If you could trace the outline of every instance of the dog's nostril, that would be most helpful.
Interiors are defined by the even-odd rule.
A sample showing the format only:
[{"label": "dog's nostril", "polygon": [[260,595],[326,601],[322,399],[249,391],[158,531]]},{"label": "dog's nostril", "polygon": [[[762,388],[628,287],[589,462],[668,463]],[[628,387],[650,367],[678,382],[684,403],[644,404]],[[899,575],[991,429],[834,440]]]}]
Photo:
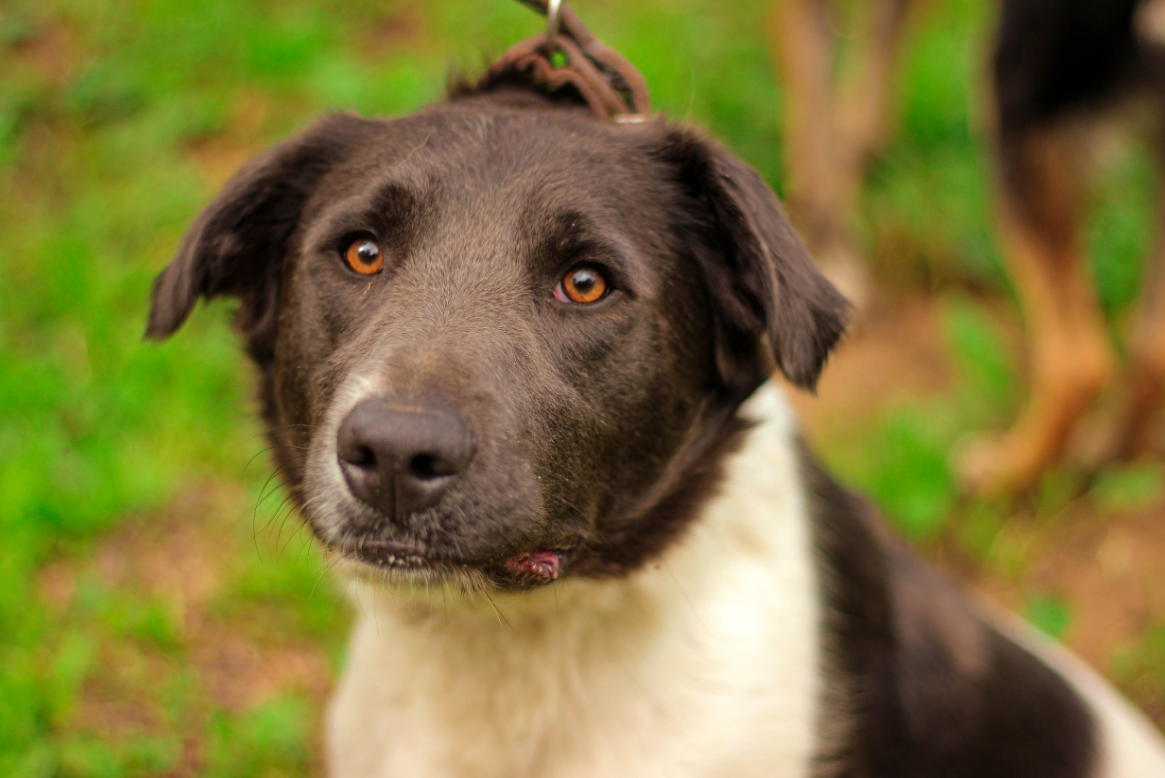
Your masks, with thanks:
[{"label": "dog's nostril", "polygon": [[378,456],[372,447],[358,444],[350,440],[342,441],[337,451],[339,458],[344,464],[354,466],[362,470],[376,470],[379,466]]},{"label": "dog's nostril", "polygon": [[436,471],[434,459],[431,455],[425,454],[414,456],[409,465],[410,471],[416,477],[422,479],[431,479],[441,475]]}]

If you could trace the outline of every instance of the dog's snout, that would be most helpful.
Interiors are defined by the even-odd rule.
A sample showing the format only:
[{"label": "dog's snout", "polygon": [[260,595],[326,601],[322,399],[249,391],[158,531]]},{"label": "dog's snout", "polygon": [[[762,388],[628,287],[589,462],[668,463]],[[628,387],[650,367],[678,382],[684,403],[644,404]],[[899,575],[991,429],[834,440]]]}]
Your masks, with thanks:
[{"label": "dog's snout", "polygon": [[453,411],[425,406],[401,404],[378,398],[360,401],[345,417],[338,432],[337,451],[340,466],[349,487],[354,496],[393,519],[398,519],[437,503],[455,477],[467,467],[473,455],[472,437],[463,419]]}]

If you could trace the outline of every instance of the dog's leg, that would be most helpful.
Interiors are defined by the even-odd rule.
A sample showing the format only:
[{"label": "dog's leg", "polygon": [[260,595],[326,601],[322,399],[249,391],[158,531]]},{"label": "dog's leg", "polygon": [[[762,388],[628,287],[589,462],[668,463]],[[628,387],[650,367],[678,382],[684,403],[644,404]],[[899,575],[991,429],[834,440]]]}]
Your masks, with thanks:
[{"label": "dog's leg", "polygon": [[783,73],[786,90],[786,152],[790,199],[794,218],[823,271],[861,309],[869,295],[867,269],[847,223],[857,208],[868,165],[889,139],[892,123],[892,85],[913,0],[880,0],[858,10],[857,30],[844,70],[853,76],[836,85],[834,75],[838,59],[835,10],[830,0],[778,0],[774,6],[772,36],[777,64]]},{"label": "dog's leg", "polygon": [[785,156],[788,175],[788,198],[793,219],[821,269],[848,298],[860,306],[867,293],[864,263],[853,243],[847,223],[852,214],[853,198],[847,197],[841,186],[842,162],[847,156],[839,145],[833,78],[835,57],[833,13],[829,0],[778,0],[774,3],[770,29],[777,67],[782,72],[785,91]]},{"label": "dog's leg", "polygon": [[799,227],[811,249],[818,249],[829,243],[841,229],[836,187],[835,164],[834,110],[831,74],[834,56],[833,35],[828,0],[778,0],[773,7],[770,30],[777,64],[783,75],[785,91],[785,155],[788,172],[788,200]]},{"label": "dog's leg", "polygon": [[[840,212],[846,216],[857,212],[869,167],[891,139],[895,115],[894,83],[908,25],[916,0],[878,0],[861,6],[862,17],[857,34],[852,36],[852,51],[847,53],[835,108],[835,184]],[[851,251],[841,256],[843,271],[848,257],[849,290],[843,286],[843,292],[849,292],[860,310],[868,302],[870,282],[865,262],[848,232],[844,236]]]},{"label": "dog's leg", "polygon": [[871,16],[864,35],[858,36],[850,70],[857,75],[843,87],[837,108],[838,134],[841,156],[840,188],[848,202],[856,203],[868,166],[887,144],[892,134],[894,114],[893,88],[907,27],[917,0],[882,0],[871,4],[867,11]]},{"label": "dog's leg", "polygon": [[1079,131],[1063,124],[1056,127],[1025,131],[1020,138],[1004,138],[1001,144],[1004,187],[1002,226],[1005,256],[1026,321],[1030,351],[1030,395],[1026,408],[1012,428],[999,439],[981,440],[965,449],[961,464],[966,485],[981,491],[1011,491],[1033,485],[1044,468],[1059,456],[1074,425],[1111,375],[1114,358],[1081,249],[1079,236],[1084,197],[1086,149]]}]

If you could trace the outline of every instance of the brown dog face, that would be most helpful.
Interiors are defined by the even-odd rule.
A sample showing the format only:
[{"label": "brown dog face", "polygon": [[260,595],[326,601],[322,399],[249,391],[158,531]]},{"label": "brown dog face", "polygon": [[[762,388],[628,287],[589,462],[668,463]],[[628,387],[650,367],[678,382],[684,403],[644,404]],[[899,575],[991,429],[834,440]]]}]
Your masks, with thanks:
[{"label": "brown dog face", "polygon": [[398,584],[454,579],[466,585],[527,588],[567,575],[618,575],[646,562],[680,532],[714,486],[718,462],[742,429],[734,410],[776,367],[801,386],[811,386],[843,327],[845,303],[816,272],[767,187],[751,169],[691,132],[656,121],[637,126],[615,126],[520,91],[465,97],[392,122],[335,116],[246,166],[201,216],[156,284],[148,334],[165,338],[182,324],[200,295],[240,297],[239,324],[264,378],[264,398],[277,450],[301,510],[320,539],[365,571],[379,570]]}]

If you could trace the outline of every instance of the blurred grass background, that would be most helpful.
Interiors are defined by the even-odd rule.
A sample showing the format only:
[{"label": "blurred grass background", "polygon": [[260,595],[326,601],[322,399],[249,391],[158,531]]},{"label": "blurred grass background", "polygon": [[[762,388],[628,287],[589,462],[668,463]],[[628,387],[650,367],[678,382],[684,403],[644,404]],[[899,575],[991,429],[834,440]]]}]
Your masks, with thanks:
[{"label": "blurred grass background", "polygon": [[[347,608],[272,481],[251,399],[251,376],[229,327],[228,305],[215,303],[163,345],[141,343],[149,285],[200,208],[246,157],[331,109],[391,116],[441,97],[450,70],[472,73],[541,24],[530,12],[507,0],[353,0],[343,3],[296,0],[5,0],[0,21],[0,776],[261,775],[319,774],[319,711],[346,641]],[[912,39],[901,86],[901,122],[895,141],[873,170],[858,226],[883,293],[867,327],[856,334],[808,415],[813,438],[835,471],[876,498],[897,525],[928,552],[1097,663],[1160,722],[1165,719],[1165,575],[1141,558],[1165,550],[1162,468],[1153,462],[1112,469],[1090,482],[1066,467],[1051,473],[1035,498],[1016,504],[963,501],[948,470],[949,452],[968,431],[1005,425],[1024,396],[1019,316],[1000,268],[993,227],[989,156],[981,128],[983,70],[994,5],[976,0],[945,0],[929,10]],[[765,0],[579,0],[575,5],[594,31],[641,67],[660,110],[710,128],[781,189],[781,97],[764,32],[769,7]],[[1095,272],[1115,338],[1124,331],[1152,230],[1154,171],[1144,148],[1127,142],[1108,155],[1088,235]],[[1147,594],[1128,604],[1087,602],[1132,575]],[[1097,569],[1118,577],[1092,587]]]}]

